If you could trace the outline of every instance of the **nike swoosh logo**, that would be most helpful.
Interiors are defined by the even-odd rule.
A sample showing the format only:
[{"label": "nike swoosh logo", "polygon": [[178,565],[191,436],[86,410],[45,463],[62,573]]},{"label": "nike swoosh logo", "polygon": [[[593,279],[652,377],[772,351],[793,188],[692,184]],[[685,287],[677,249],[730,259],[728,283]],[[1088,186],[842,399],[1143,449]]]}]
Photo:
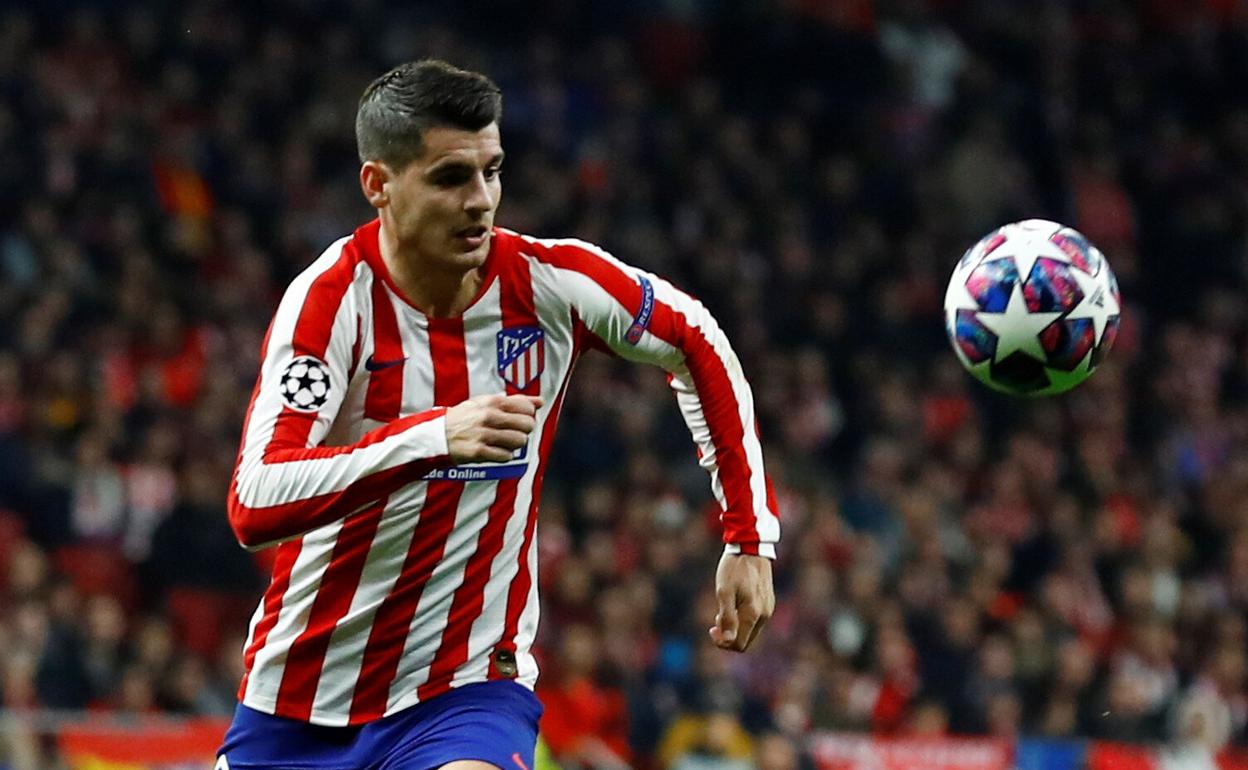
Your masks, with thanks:
[{"label": "nike swoosh logo", "polygon": [[393,367],[405,363],[406,357],[402,357],[397,359],[384,361],[377,361],[370,355],[366,360],[363,367],[370,372],[375,372]]}]

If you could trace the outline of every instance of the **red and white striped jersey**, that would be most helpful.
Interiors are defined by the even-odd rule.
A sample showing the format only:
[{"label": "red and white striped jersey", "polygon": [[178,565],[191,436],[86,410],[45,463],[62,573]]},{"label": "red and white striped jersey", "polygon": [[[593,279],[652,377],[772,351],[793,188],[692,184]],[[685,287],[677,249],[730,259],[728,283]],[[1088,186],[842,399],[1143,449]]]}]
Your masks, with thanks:
[{"label": "red and white striped jersey", "polygon": [[[281,302],[266,338],[228,501],[229,519],[241,543],[251,549],[278,543],[272,580],[251,621],[239,698],[252,709],[324,725],[360,725],[465,684],[509,676],[532,689],[538,669],[529,651],[538,621],[536,511],[545,464],[568,379],[578,355],[590,345],[665,368],[721,507],[726,550],[773,557],[780,526],[764,471],[751,394],[737,359],[713,318],[701,304],[659,278],[626,265],[593,246],[576,240],[540,240],[495,228],[479,294],[459,318],[430,318],[406,301],[390,279],[378,247],[377,220],[335,243],[292,283]],[[502,393],[540,395],[545,398],[527,447],[509,463],[453,466],[448,457],[444,410],[472,396]]]}]

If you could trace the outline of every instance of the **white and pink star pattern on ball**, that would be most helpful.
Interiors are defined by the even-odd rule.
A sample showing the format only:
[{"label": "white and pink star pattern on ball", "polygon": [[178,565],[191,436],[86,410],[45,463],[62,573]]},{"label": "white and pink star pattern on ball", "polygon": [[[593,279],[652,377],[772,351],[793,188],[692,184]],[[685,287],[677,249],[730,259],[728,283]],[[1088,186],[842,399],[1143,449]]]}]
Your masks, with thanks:
[{"label": "white and pink star pattern on ball", "polygon": [[1090,376],[1113,344],[1119,325],[1121,299],[1115,278],[1104,255],[1076,230],[1048,220],[1033,219],[1007,225],[987,235],[966,252],[954,270],[945,297],[946,330],[958,358],[971,374],[994,389],[1015,395],[1045,395],[1065,392]]},{"label": "white and pink star pattern on ball", "polygon": [[[563,396],[576,358],[589,347],[665,368],[720,506],[726,552],[774,556],[780,525],[764,471],[751,394],[735,354],[705,307],[658,277],[636,270],[584,242],[538,240],[495,229],[480,294],[459,318],[430,318],[406,302],[390,280],[378,250],[378,221],[335,243],[289,286],[267,335],[228,502],[229,518],[240,541],[250,549],[278,543],[272,581],[253,617],[244,653],[246,673],[238,694],[245,705],[272,714],[327,725],[363,724],[468,683],[510,677],[531,688],[539,673],[530,649],[538,622],[536,520],[542,478]],[[544,398],[529,445],[508,463],[454,467],[448,459],[444,410],[473,396],[500,393],[540,395]]]}]

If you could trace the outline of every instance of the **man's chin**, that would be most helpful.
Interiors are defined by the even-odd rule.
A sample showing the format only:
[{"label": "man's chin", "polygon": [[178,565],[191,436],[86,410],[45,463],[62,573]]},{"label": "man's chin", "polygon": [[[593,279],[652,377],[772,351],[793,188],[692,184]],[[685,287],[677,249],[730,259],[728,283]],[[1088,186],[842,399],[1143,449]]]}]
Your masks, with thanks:
[{"label": "man's chin", "polygon": [[489,253],[492,233],[488,231],[478,239],[468,239],[459,237],[453,238],[452,251],[457,261],[466,262],[475,262],[474,267],[484,263]]}]

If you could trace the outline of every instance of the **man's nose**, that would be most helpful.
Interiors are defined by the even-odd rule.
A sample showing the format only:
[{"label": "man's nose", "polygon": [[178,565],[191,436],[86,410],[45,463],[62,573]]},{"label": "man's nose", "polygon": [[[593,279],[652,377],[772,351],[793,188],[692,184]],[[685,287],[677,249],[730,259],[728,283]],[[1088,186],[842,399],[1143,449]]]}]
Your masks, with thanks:
[{"label": "man's nose", "polygon": [[474,175],[464,202],[464,210],[475,215],[480,215],[492,209],[494,205],[493,195],[483,173],[478,173]]}]

